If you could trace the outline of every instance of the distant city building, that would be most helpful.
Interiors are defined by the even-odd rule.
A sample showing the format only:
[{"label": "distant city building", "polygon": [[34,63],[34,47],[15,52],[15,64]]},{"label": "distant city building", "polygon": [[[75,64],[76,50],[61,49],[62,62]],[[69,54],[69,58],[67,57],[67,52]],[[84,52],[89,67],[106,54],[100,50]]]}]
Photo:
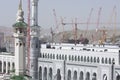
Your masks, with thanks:
[{"label": "distant city building", "polygon": [[4,46],[4,33],[2,32],[0,32],[0,48],[3,48]]},{"label": "distant city building", "polygon": [[9,52],[13,53],[14,51],[14,37],[12,36],[5,36],[4,40],[5,38],[4,43],[4,45],[6,49],[7,52]]}]

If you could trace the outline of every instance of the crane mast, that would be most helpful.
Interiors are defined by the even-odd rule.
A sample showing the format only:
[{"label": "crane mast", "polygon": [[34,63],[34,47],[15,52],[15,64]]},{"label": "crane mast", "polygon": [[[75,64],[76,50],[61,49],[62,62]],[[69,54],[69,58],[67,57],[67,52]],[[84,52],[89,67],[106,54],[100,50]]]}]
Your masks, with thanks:
[{"label": "crane mast", "polygon": [[[30,69],[30,0],[28,0],[28,15],[27,19],[28,21],[27,34],[27,60],[28,58],[27,62],[28,60],[27,65],[28,70]],[[28,76],[29,75],[29,71],[28,72]]]},{"label": "crane mast", "polygon": [[85,37],[86,35],[88,30],[88,26],[90,21],[93,10],[93,9],[92,7],[89,15],[89,16],[87,20],[87,24],[86,22],[87,26],[87,28],[85,32]]}]

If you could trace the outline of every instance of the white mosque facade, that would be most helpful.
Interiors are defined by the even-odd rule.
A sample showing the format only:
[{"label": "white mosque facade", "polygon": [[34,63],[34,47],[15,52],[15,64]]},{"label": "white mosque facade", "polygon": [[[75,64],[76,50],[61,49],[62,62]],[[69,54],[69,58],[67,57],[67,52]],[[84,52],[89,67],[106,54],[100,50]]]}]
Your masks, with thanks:
[{"label": "white mosque facade", "polygon": [[[58,43],[41,44],[40,48],[39,48],[34,40],[34,36],[35,38],[37,37],[34,33],[36,32],[35,28],[33,28],[33,32],[31,32],[31,36],[33,37],[33,43],[31,44],[32,48],[31,50],[32,54],[34,53],[35,55],[30,56],[30,62],[31,60],[30,67],[30,75],[32,78],[32,80],[120,80],[120,46],[114,45],[116,46],[110,45],[96,45],[88,44],[90,45],[74,44],[63,43],[57,44]],[[27,71],[26,64],[27,64],[26,57],[25,45],[26,29],[26,25],[24,21],[22,7],[20,2],[19,9],[17,15],[17,19],[15,24],[13,26],[14,30],[15,46],[15,51],[14,53],[0,52],[0,76],[5,76],[3,75],[7,74],[9,75],[11,70],[15,69],[15,73],[16,75],[25,74],[26,69]],[[36,21],[32,23],[35,24],[33,23],[37,24],[34,26],[38,26]],[[36,10],[37,10],[35,5],[33,5],[35,9]],[[37,0],[33,1],[33,3]],[[39,50],[36,49],[38,48]],[[35,48],[35,52],[34,50]]]}]

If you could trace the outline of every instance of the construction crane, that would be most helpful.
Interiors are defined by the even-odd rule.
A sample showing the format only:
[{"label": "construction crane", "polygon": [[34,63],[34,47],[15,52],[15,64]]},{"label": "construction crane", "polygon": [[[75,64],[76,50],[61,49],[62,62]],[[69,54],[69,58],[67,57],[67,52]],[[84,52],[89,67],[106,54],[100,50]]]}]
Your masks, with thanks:
[{"label": "construction crane", "polygon": [[73,25],[74,27],[73,31],[74,29],[74,40],[76,45],[77,41],[77,29],[78,31],[77,26],[78,24],[82,24],[81,23],[77,23],[77,18],[76,18],[74,23],[72,20],[72,23],[66,23],[62,22],[62,25]]},{"label": "construction crane", "polygon": [[113,44],[115,44],[115,40],[116,30],[116,18],[117,14],[116,10],[116,6],[115,5],[113,9],[114,15],[113,16],[114,20],[113,18],[114,22],[114,31],[112,41]]},{"label": "construction crane", "polygon": [[56,33],[60,32],[58,31],[59,27],[57,19],[57,17],[55,9],[53,9],[53,13],[55,21],[55,24],[56,28],[55,26]]},{"label": "construction crane", "polygon": [[54,40],[54,36],[55,34],[51,26],[50,30],[51,30],[52,42],[53,44]]},{"label": "construction crane", "polygon": [[87,20],[87,27],[85,32],[85,36],[86,36],[88,31],[88,27],[91,17],[93,10],[93,9],[92,7],[89,15],[89,16]]},{"label": "construction crane", "polygon": [[[65,37],[64,30],[64,25],[62,25],[62,33],[61,42],[64,42]],[[63,18],[61,16],[61,25],[63,22]]]},{"label": "construction crane", "polygon": [[[98,36],[99,27],[100,21],[101,12],[102,8],[100,7],[98,12],[98,16],[96,26],[96,34],[94,35]],[[99,39],[99,44],[103,43],[102,40]],[[96,40],[97,42],[97,37]]]},{"label": "construction crane", "polygon": [[100,45],[104,44],[105,40],[106,42],[106,37],[107,33],[106,35],[107,31],[104,26],[103,28],[98,30],[98,32],[102,33],[101,37],[100,38],[99,43]]},{"label": "construction crane", "polygon": [[99,27],[100,21],[101,12],[102,8],[100,6],[98,14],[97,22],[96,25],[97,23],[96,28],[96,33]]},{"label": "construction crane", "polygon": [[[30,67],[30,0],[28,0],[28,15],[27,19],[28,23],[27,32],[27,55],[28,55],[27,57],[28,61],[27,59],[28,63],[27,61],[27,67],[29,71]],[[29,76],[29,72],[28,70],[28,74]]]}]

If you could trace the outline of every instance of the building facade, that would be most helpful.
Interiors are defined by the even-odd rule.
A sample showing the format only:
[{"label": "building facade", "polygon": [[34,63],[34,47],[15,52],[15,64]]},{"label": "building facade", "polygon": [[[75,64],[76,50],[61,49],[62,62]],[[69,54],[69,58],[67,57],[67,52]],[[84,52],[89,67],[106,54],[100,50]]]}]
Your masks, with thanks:
[{"label": "building facade", "polygon": [[[110,45],[93,45],[71,44],[62,44],[64,43],[58,44],[53,44],[55,43],[49,44],[41,44],[41,46],[40,48],[39,40],[38,36],[39,30],[36,30],[39,28],[37,20],[38,4],[38,0],[32,0],[32,11],[33,9],[32,16],[32,20],[31,35],[30,33],[31,38],[30,45],[31,45],[30,50],[30,75],[32,78],[32,80],[120,80],[120,46],[114,45],[116,46]],[[0,72],[2,77],[4,73],[5,74],[10,74],[10,71],[15,69],[16,70],[15,74],[18,75],[23,74],[24,76],[25,70],[27,70],[25,61],[26,55],[25,44],[26,28],[26,24],[24,21],[22,7],[21,0],[20,1],[20,3],[18,11],[16,23],[13,26],[14,30],[15,46],[15,50],[14,54],[12,53],[6,53],[0,52]]]},{"label": "building facade", "polygon": [[118,46],[94,46],[90,45],[86,46],[78,44],[78,45],[65,44],[61,44],[57,45],[55,44],[48,47],[44,45],[42,46],[41,51],[41,58],[38,59],[38,64],[39,80],[119,80],[120,78],[120,50]]}]

